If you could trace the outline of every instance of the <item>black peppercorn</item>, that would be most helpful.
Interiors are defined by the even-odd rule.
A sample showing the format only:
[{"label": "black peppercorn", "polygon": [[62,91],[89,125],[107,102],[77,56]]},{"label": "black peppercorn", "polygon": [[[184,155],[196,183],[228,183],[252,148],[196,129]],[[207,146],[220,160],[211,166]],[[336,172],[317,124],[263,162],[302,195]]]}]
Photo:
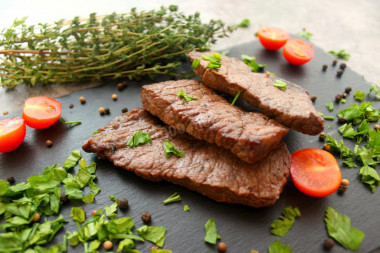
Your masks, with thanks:
[{"label": "black peppercorn", "polygon": [[14,184],[15,182],[15,180],[13,176],[9,176],[8,178],[7,176],[7,180],[10,184]]},{"label": "black peppercorn", "polygon": [[121,109],[122,113],[124,113],[128,112],[128,108],[126,107],[125,107]]},{"label": "black peppercorn", "polygon": [[339,117],[338,120],[339,123],[346,123],[346,119],[343,117]]},{"label": "black peppercorn", "polygon": [[350,87],[346,87],[345,89],[345,93],[349,94],[352,90],[352,88]]},{"label": "black peppercorn", "polygon": [[338,193],[341,194],[345,193],[347,189],[347,186],[346,186],[342,184],[342,185],[339,186]]},{"label": "black peppercorn", "polygon": [[324,242],[324,249],[329,250],[335,245],[335,243],[331,238],[327,238]]},{"label": "black peppercorn", "polygon": [[110,114],[110,109],[108,107],[104,109],[104,113],[108,115]]},{"label": "black peppercorn", "polygon": [[332,66],[336,66],[337,62],[337,60],[335,58],[332,63]]},{"label": "black peppercorn", "polygon": [[326,134],[327,133],[324,132],[320,133],[319,138],[320,141],[324,141],[326,138]]},{"label": "black peppercorn", "polygon": [[311,97],[311,101],[314,102],[315,102],[317,98],[318,97],[314,95],[312,96]]},{"label": "black peppercorn", "polygon": [[145,223],[150,223],[151,219],[151,214],[148,212],[143,212],[141,215],[141,220]]},{"label": "black peppercorn", "polygon": [[328,65],[327,64],[323,64],[322,68],[323,72],[324,70],[325,72],[328,67]]},{"label": "black peppercorn", "polygon": [[69,202],[68,201],[68,197],[65,193],[61,193],[60,200],[60,202],[65,203]]},{"label": "black peppercorn", "polygon": [[338,76],[336,77],[341,77],[343,73],[343,71],[344,70],[340,69],[338,70],[336,75]]},{"label": "black peppercorn", "polygon": [[124,88],[125,87],[123,83],[118,83],[117,86],[116,86],[119,91],[122,91]]},{"label": "black peppercorn", "polygon": [[121,198],[118,202],[118,207],[122,209],[125,209],[129,207],[129,204],[127,199],[125,198]]},{"label": "black peppercorn", "polygon": [[346,64],[345,63],[341,63],[340,65],[340,69],[344,70],[346,68]]},{"label": "black peppercorn", "polygon": [[335,101],[338,102],[342,99],[342,96],[339,94],[338,93],[335,97]]},{"label": "black peppercorn", "polygon": [[70,104],[69,107],[71,110],[74,106],[74,104]]}]

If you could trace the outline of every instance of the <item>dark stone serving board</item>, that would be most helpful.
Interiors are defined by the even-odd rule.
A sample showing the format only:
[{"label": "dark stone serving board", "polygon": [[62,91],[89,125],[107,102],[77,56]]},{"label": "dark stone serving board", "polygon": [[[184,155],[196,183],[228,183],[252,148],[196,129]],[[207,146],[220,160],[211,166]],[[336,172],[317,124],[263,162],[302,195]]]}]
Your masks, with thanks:
[{"label": "dark stone serving board", "polygon": [[[266,253],[268,247],[275,239],[292,247],[294,252],[324,252],[323,242],[328,236],[324,220],[325,210],[329,206],[350,217],[352,226],[362,230],[366,235],[359,251],[370,252],[380,246],[380,200],[380,190],[373,194],[361,183],[358,169],[351,169],[341,166],[343,177],[351,181],[347,191],[343,196],[336,193],[324,198],[313,198],[302,194],[294,186],[290,179],[277,203],[271,207],[258,209],[237,205],[218,203],[190,190],[166,182],[156,183],[144,180],[131,173],[116,167],[106,160],[98,160],[94,154],[88,154],[82,151],[83,156],[88,162],[92,160],[97,162],[98,184],[102,190],[93,204],[84,204],[80,202],[72,202],[62,206],[62,214],[70,221],[58,235],[53,243],[61,242],[64,232],[77,230],[75,223],[71,221],[70,212],[71,206],[83,206],[88,218],[94,209],[101,209],[113,203],[108,196],[126,197],[129,201],[130,207],[127,211],[118,211],[119,216],[131,216],[136,223],[136,227],[143,225],[140,216],[144,210],[152,213],[152,225],[162,225],[168,228],[164,248],[170,249],[174,252],[217,252],[217,246],[204,243],[204,225],[209,218],[215,218],[218,232],[227,246],[227,252],[247,253],[251,248]],[[59,122],[47,129],[39,130],[28,128],[26,138],[21,147],[11,153],[0,153],[0,178],[5,180],[7,176],[14,176],[17,183],[24,181],[30,176],[41,172],[44,167],[57,163],[62,165],[73,149],[81,149],[82,144],[95,131],[108,123],[111,119],[120,114],[123,107],[131,109],[141,107],[140,96],[140,86],[154,81],[144,79],[142,82],[129,82],[129,87],[122,91],[116,90],[116,82],[109,82],[95,88],[77,91],[67,96],[58,99],[63,105],[63,117],[67,120],[81,120],[83,124],[71,127]],[[257,57],[257,62],[267,64],[266,69],[285,79],[292,81],[307,89],[310,94],[318,97],[315,105],[318,111],[334,116],[338,111],[354,102],[353,93],[358,89],[368,93],[369,83],[360,75],[347,68],[341,78],[335,77],[339,66],[332,67],[333,57],[315,46],[315,58],[304,66],[292,66],[285,61],[280,51],[273,52],[264,50],[256,40],[230,49],[228,55],[238,57],[243,54]],[[270,224],[280,216],[282,208],[288,205],[298,207],[302,214],[285,237],[277,237],[270,233]],[[321,148],[323,144],[318,140],[318,136],[310,136],[291,131],[284,139],[290,151],[306,148]],[[335,104],[334,112],[328,112],[325,106],[326,102],[333,101],[336,93],[343,93],[346,86],[350,86],[354,89],[347,99],[347,104]],[[326,121],[325,132],[340,139],[337,129],[338,125],[336,121]],[[167,205],[161,202],[176,191],[182,196],[182,201]],[[136,248],[143,252],[150,252],[151,242],[136,242]],[[100,106],[110,107],[111,115],[100,116],[97,110]],[[344,248],[337,244],[330,252],[347,252]],[[83,252],[83,246],[73,248],[69,247],[67,252]],[[78,100],[79,96],[86,96],[87,103],[82,106]],[[45,139],[51,139],[54,143],[50,149],[45,146]],[[255,110],[239,100],[237,104],[248,110]],[[113,92],[119,96],[117,102],[110,99]],[[21,111],[8,116],[1,116],[1,119],[12,116],[21,116]],[[328,64],[328,71],[322,72],[322,64]],[[190,208],[190,212],[184,212],[183,207],[186,203]],[[374,107],[379,109],[380,102],[375,102]],[[68,109],[71,102],[76,106],[72,109]],[[155,81],[168,79],[162,77]],[[184,64],[190,70],[189,64]],[[117,251],[117,245],[112,250]],[[344,141],[353,145],[350,141]]]}]

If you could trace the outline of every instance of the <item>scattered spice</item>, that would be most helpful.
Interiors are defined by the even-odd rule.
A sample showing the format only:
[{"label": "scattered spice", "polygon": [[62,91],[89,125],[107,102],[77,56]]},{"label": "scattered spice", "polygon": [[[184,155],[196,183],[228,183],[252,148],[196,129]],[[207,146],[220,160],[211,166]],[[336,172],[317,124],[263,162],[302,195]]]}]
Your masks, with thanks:
[{"label": "scattered spice", "polygon": [[347,121],[344,117],[338,117],[338,122],[343,124],[344,123],[348,122]]},{"label": "scattered spice", "polygon": [[150,223],[151,219],[151,214],[148,212],[143,212],[141,215],[141,220],[145,223]]},{"label": "scattered spice", "polygon": [[324,71],[326,71],[328,67],[328,65],[327,64],[323,64],[322,69]]},{"label": "scattered spice", "polygon": [[312,95],[311,97],[311,101],[314,102],[316,101],[317,97],[318,96]]},{"label": "scattered spice", "polygon": [[118,207],[121,209],[127,209],[129,207],[129,203],[127,199],[125,198],[121,198],[118,202]]},{"label": "scattered spice", "polygon": [[342,179],[341,182],[342,185],[347,186],[349,185],[349,180],[347,179]]},{"label": "scattered spice", "polygon": [[86,102],[86,100],[84,96],[80,96],[79,99],[79,101],[82,103],[80,104],[85,104]]},{"label": "scattered spice", "polygon": [[107,106],[104,110],[104,113],[108,115],[110,114],[110,110]]},{"label": "scattered spice", "polygon": [[126,107],[125,107],[121,109],[121,112],[124,113],[128,112],[128,108]]},{"label": "scattered spice", "polygon": [[376,130],[380,130],[380,125],[378,124],[377,123],[374,127]]},{"label": "scattered spice", "polygon": [[319,138],[320,141],[324,141],[326,138],[326,134],[327,133],[324,132],[320,133]]},{"label": "scattered spice", "polygon": [[225,252],[227,248],[227,246],[225,242],[220,242],[218,245],[218,251],[221,252]]},{"label": "scattered spice", "polygon": [[347,188],[348,187],[344,185],[340,185],[338,191],[339,194],[342,194],[346,192]]},{"label": "scattered spice", "polygon": [[104,107],[100,107],[99,106],[98,111],[101,115],[104,115],[105,111]]},{"label": "scattered spice", "polygon": [[340,69],[344,70],[346,67],[346,63],[341,63],[340,65]]},{"label": "scattered spice", "polygon": [[40,214],[37,212],[36,212],[33,218],[34,223],[35,222],[38,222],[40,218]]},{"label": "scattered spice", "polygon": [[337,62],[337,60],[333,60],[332,65],[332,66],[336,66]]},{"label": "scattered spice", "polygon": [[337,94],[335,97],[335,101],[337,102],[341,102],[340,101],[342,98],[341,94]]},{"label": "scattered spice", "polygon": [[9,176],[8,178],[7,176],[7,180],[10,184],[14,184],[15,182],[15,180],[13,176]]},{"label": "scattered spice", "polygon": [[71,103],[69,106],[69,107],[71,110],[74,106],[75,105]]},{"label": "scattered spice", "polygon": [[4,111],[3,114],[3,115],[7,115],[8,113],[8,111]]},{"label": "scattered spice", "polygon": [[327,238],[324,242],[324,249],[327,250],[331,250],[331,249],[335,244],[334,240],[330,239],[332,238]]},{"label": "scattered spice", "polygon": [[336,77],[341,77],[344,71],[341,69],[338,70],[336,75],[338,76]]},{"label": "scattered spice", "polygon": [[330,145],[326,143],[326,144],[323,145],[323,149],[327,151],[329,151],[331,147]]},{"label": "scattered spice", "polygon": [[49,139],[45,141],[45,143],[47,147],[51,147],[53,144],[53,142]]},{"label": "scattered spice", "polygon": [[156,245],[154,245],[149,249],[152,250],[156,250],[160,248]]},{"label": "scattered spice", "polygon": [[347,93],[343,93],[342,96],[342,98],[345,98],[349,95]]},{"label": "scattered spice", "polygon": [[65,203],[69,202],[68,201],[68,197],[65,193],[61,193],[60,200],[60,202]]},{"label": "scattered spice", "polygon": [[108,250],[112,249],[113,245],[114,244],[110,241],[108,240],[106,241],[105,241],[103,245],[104,249]]},{"label": "scattered spice", "polygon": [[117,94],[112,94],[112,98],[115,102],[118,98]]},{"label": "scattered spice", "polygon": [[350,87],[346,87],[345,89],[345,93],[349,94],[352,90],[352,88]]}]

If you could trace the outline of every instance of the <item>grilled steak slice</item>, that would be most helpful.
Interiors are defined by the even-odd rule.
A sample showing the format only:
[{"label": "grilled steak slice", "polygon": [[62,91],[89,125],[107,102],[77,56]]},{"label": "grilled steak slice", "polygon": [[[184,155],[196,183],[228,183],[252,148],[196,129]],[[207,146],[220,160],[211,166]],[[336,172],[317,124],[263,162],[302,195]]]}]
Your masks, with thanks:
[{"label": "grilled steak slice", "polygon": [[[235,106],[231,106],[230,103],[196,80],[181,80],[177,81],[170,81],[142,86],[141,98],[144,108],[154,115],[159,117],[161,120],[179,130],[187,133],[198,139],[213,143],[230,150],[241,159],[249,163],[257,162],[267,156],[280,142],[283,136],[287,134],[288,129],[270,118],[260,113],[246,112]],[[199,99],[188,102],[176,95],[180,89],[186,94]]]},{"label": "grilled steak slice", "polygon": [[[138,109],[132,111],[128,114],[123,114],[114,119],[106,126],[98,130],[98,133],[84,143],[83,148],[86,152],[93,152],[102,158],[106,158],[116,165],[134,173],[145,179],[156,182],[163,180],[177,184],[198,192],[218,202],[236,203],[256,207],[261,207],[273,205],[280,195],[289,175],[290,154],[285,144],[281,142],[275,150],[266,158],[253,165],[244,162],[227,150],[212,144],[197,140],[189,135],[176,132],[171,127],[159,125],[158,120],[145,110]],[[151,143],[133,147],[125,146],[134,133],[139,130],[150,134],[152,139]],[[174,155],[166,159],[163,144],[167,138],[173,145],[185,153],[185,157],[178,157]]]},{"label": "grilled steak slice", "polygon": [[[201,77],[204,84],[214,89],[234,96],[240,91],[241,93],[240,98],[252,105],[261,109],[264,114],[274,118],[279,122],[302,133],[313,135],[320,133],[324,127],[324,120],[318,113],[310,100],[308,92],[303,88],[295,84],[282,79],[261,73],[252,73],[251,69],[243,62],[236,58],[232,58],[222,55],[221,66],[219,70],[212,70],[207,67],[209,61],[202,59],[202,55],[211,55],[213,52],[192,52],[187,55],[191,63],[196,59],[201,59],[198,67],[194,70],[197,75]],[[274,86],[275,80],[280,80],[286,83],[286,90],[282,90]]]}]

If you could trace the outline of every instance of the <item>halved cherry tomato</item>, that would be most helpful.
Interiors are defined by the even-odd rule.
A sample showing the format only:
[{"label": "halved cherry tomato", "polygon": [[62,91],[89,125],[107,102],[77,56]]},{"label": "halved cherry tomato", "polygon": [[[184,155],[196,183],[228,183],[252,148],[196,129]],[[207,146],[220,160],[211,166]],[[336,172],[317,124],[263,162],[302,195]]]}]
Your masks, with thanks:
[{"label": "halved cherry tomato", "polygon": [[315,197],[324,197],[333,193],[338,189],[341,183],[342,175],[338,164],[334,156],[325,150],[312,148],[295,151],[292,155],[291,166],[290,170],[292,179],[297,189],[307,195]]},{"label": "halved cherry tomato", "polygon": [[15,149],[19,146],[20,146],[24,139],[26,134],[26,128],[25,124],[24,119],[23,119],[19,117],[15,117],[13,118],[6,119],[0,121],[0,152],[9,152]]},{"label": "halved cherry tomato", "polygon": [[47,97],[43,96],[36,97],[32,97],[27,99],[24,104],[22,117],[25,119],[25,123],[30,127],[38,129],[46,128],[54,124],[60,118],[62,111],[62,106],[60,102],[52,98]]},{"label": "halved cherry tomato", "polygon": [[283,49],[283,55],[286,60],[290,63],[294,65],[301,65],[306,63],[310,61],[314,56],[314,50],[312,45],[302,40],[294,38],[290,38],[286,43]]},{"label": "halved cherry tomato", "polygon": [[257,34],[260,42],[266,49],[271,50],[277,50],[284,46],[287,41],[289,38],[289,34],[287,33],[283,30],[279,28],[273,27],[262,27],[258,30]]}]

